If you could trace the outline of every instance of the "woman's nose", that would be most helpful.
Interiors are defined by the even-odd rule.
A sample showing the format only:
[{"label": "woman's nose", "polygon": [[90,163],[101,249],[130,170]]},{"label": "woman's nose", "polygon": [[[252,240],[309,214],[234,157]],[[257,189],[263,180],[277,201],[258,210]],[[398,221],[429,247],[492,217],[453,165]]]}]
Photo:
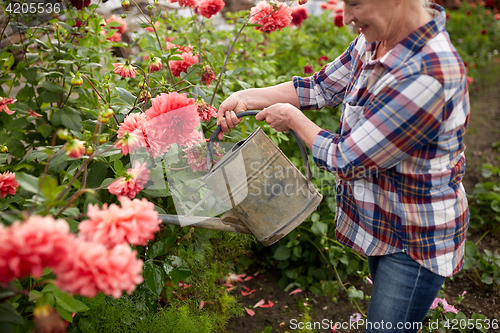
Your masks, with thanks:
[{"label": "woman's nose", "polygon": [[345,25],[349,25],[354,19],[354,17],[350,8],[343,3],[343,24]]}]

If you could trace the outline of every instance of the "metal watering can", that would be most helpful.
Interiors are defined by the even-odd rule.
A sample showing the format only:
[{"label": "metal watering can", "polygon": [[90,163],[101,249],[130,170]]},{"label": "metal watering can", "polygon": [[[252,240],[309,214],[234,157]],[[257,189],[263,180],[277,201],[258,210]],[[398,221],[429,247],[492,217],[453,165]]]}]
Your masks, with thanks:
[{"label": "metal watering can", "polygon": [[[159,215],[163,223],[181,225],[180,221],[187,222],[196,227],[225,231],[252,234],[266,246],[270,246],[285,236],[305,220],[317,208],[323,197],[312,184],[307,152],[302,141],[294,131],[290,130],[298,144],[302,155],[306,176],[304,176],[260,128],[256,129],[248,138],[238,143],[212,168],[214,142],[221,130],[219,125],[210,137],[207,148],[207,164],[210,172],[202,178],[211,191],[195,207],[199,205],[211,195],[215,195],[226,205],[231,208],[219,218],[199,217],[195,216]],[[247,111],[236,114],[238,118],[250,115],[256,115],[259,111]]]}]

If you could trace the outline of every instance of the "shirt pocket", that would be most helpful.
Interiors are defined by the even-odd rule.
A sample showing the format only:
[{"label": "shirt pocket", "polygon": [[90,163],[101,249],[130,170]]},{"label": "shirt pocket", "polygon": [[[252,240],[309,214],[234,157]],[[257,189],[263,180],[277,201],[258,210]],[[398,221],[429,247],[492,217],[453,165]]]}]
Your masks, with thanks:
[{"label": "shirt pocket", "polygon": [[351,105],[348,103],[344,103],[343,110],[342,115],[343,113],[342,120],[342,133],[340,134],[345,134],[351,131],[352,128],[356,126],[356,125],[362,117],[364,113],[364,108],[363,106]]}]

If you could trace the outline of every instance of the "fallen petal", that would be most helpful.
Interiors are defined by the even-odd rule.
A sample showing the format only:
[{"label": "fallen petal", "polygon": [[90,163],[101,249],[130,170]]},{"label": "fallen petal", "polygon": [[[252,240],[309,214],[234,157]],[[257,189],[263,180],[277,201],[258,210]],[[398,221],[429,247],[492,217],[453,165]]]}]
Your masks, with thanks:
[{"label": "fallen petal", "polygon": [[246,308],[245,309],[248,315],[253,316],[255,315],[255,312],[253,310]]},{"label": "fallen petal", "polygon": [[255,272],[253,275],[254,277],[258,275],[259,275],[259,271]]},{"label": "fallen petal", "polygon": [[243,289],[247,290],[245,291],[250,291],[250,288],[249,288],[245,286],[243,286]]},{"label": "fallen petal", "polygon": [[260,307],[264,308],[268,308],[273,307],[274,303],[269,300],[268,303],[268,304],[261,305]]},{"label": "fallen petal", "polygon": [[285,322],[281,322],[280,324],[279,322],[279,327],[280,329],[284,327],[285,326]]},{"label": "fallen petal", "polygon": [[254,308],[260,307],[265,304],[265,301],[266,300],[262,299],[260,301],[256,303],[253,307]]},{"label": "fallen petal", "polygon": [[228,290],[228,292],[233,290],[237,287],[236,286],[232,286],[226,289],[227,292]]},{"label": "fallen petal", "polygon": [[251,294],[253,292],[247,292],[242,290],[241,293],[242,296],[247,296]]},{"label": "fallen petal", "polygon": [[304,291],[300,289],[296,289],[289,293],[289,295],[291,295],[296,294],[301,292]]},{"label": "fallen petal", "polygon": [[244,281],[248,281],[254,278],[251,276],[247,276],[247,277],[242,280]]}]

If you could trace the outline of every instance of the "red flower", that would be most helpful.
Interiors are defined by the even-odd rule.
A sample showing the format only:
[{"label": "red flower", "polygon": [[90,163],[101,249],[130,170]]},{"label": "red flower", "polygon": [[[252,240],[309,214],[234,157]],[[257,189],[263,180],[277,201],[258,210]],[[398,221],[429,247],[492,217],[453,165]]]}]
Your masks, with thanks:
[{"label": "red flower", "polygon": [[301,5],[303,5],[307,3],[309,1],[307,0],[298,0],[298,4]]},{"label": "red flower", "polygon": [[108,24],[111,22],[116,22],[122,25],[118,26],[119,27],[111,27],[111,29],[117,29],[120,34],[123,34],[127,29],[127,24],[125,20],[120,17],[118,17],[114,15],[111,16],[111,17],[106,20],[106,24]]},{"label": "red flower", "polygon": [[55,268],[67,257],[71,247],[70,245],[75,236],[70,232],[68,223],[63,219],[55,220],[51,217],[32,216],[23,223],[16,221],[9,228],[5,228],[0,224],[0,281],[8,283],[15,278],[20,278],[31,274],[33,277],[38,278],[42,275],[44,267]]},{"label": "red flower", "polygon": [[199,14],[209,19],[210,18],[220,12],[221,10],[225,5],[224,1],[222,0],[198,0],[197,5],[197,10]]},{"label": "red flower", "polygon": [[481,33],[483,35],[487,34],[487,32],[484,28],[483,30],[482,28]]},{"label": "red flower", "polygon": [[112,183],[108,187],[108,191],[112,194],[119,196],[125,196],[130,198],[134,198],[140,191],[144,189],[144,185],[148,182],[150,170],[146,168],[146,162],[142,166],[139,161],[135,161],[134,167],[127,170],[127,174],[124,176],[119,178]]},{"label": "red flower", "polygon": [[118,197],[121,207],[113,203],[109,207],[105,203],[101,209],[96,205],[89,204],[87,213],[89,220],[82,221],[79,225],[79,235],[88,241],[96,242],[105,245],[108,249],[122,243],[136,245],[147,245],[148,240],[153,239],[156,232],[160,230],[161,220],[158,219],[159,213],[154,210],[155,206],[144,198],[141,200],[137,199],[131,200],[125,197]]},{"label": "red flower", "polygon": [[297,6],[292,9],[292,20],[291,24],[300,27],[302,23],[308,16],[307,9],[303,6]]},{"label": "red flower", "polygon": [[0,97],[0,112],[3,111],[9,115],[11,115],[15,112],[14,111],[10,111],[8,107],[7,106],[8,104],[12,104],[16,102],[18,100],[14,99],[5,97]]},{"label": "red flower", "polygon": [[328,57],[326,56],[320,56],[318,59],[318,64],[322,66],[323,65],[328,62]]},{"label": "red flower", "polygon": [[196,5],[196,0],[170,0],[170,3],[176,3],[178,2],[180,6],[184,8],[188,6],[192,8],[194,8]]},{"label": "red flower", "polygon": [[191,140],[191,135],[195,128],[199,126],[198,108],[195,99],[187,98],[186,94],[181,94],[174,92],[167,94],[163,93],[159,95],[153,100],[151,108],[145,112],[148,117],[148,121],[146,127],[146,134],[152,156],[156,157],[166,152],[172,144],[184,145]]},{"label": "red flower", "polygon": [[88,7],[90,5],[91,1],[92,0],[70,0],[71,4],[79,10],[82,10],[84,6],[85,7]]},{"label": "red flower", "polygon": [[131,66],[128,60],[126,60],[125,64],[119,63],[113,63],[114,68],[115,66],[114,72],[119,75],[125,78],[126,77],[130,77],[134,78],[137,73],[138,75],[138,73],[132,65]]},{"label": "red flower", "polygon": [[282,3],[278,1],[273,2],[274,7],[270,4],[265,1],[260,1],[256,6],[252,8],[250,13],[251,17],[249,22],[262,25],[254,28],[263,32],[272,32],[279,28],[280,32],[282,28],[286,27],[291,24],[292,20],[292,11],[286,3]]},{"label": "red flower", "polygon": [[11,173],[10,171],[6,171],[2,174],[0,174],[0,197],[4,198],[8,194],[15,195],[17,190],[17,188],[19,185],[15,179],[15,173]]},{"label": "red flower", "polygon": [[197,55],[193,56],[191,52],[189,51],[188,51],[176,56],[180,57],[184,60],[173,60],[169,61],[169,65],[171,69],[173,75],[177,77],[180,77],[180,73],[185,72],[187,72],[187,69],[191,66],[198,62],[198,57]]},{"label": "red flower", "polygon": [[341,27],[344,25],[343,22],[343,15],[336,15],[334,18],[334,24],[338,27],[340,28]]},{"label": "red flower", "polygon": [[203,67],[201,77],[201,81],[202,83],[206,83],[208,89],[211,83],[216,77],[215,73],[212,67],[208,65],[207,65]]},{"label": "red flower", "polygon": [[72,27],[74,27],[78,28],[82,26],[82,21],[78,19],[77,19],[75,23]]},{"label": "red flower", "polygon": [[137,285],[143,282],[142,271],[143,262],[137,258],[137,253],[131,249],[128,244],[119,244],[111,249],[107,249],[104,245],[98,243],[88,242],[78,239],[71,245],[71,254],[54,271],[57,276],[55,283],[61,290],[91,298],[95,297],[98,292],[103,292],[108,295],[118,298],[122,296],[123,290],[130,294],[134,291]]},{"label": "red flower", "polygon": [[304,67],[304,74],[312,74],[314,72],[312,67],[311,65],[307,65],[305,66]]},{"label": "red flower", "polygon": [[472,77],[468,76],[467,77],[467,84],[470,85],[472,84],[474,80],[473,79]]}]

